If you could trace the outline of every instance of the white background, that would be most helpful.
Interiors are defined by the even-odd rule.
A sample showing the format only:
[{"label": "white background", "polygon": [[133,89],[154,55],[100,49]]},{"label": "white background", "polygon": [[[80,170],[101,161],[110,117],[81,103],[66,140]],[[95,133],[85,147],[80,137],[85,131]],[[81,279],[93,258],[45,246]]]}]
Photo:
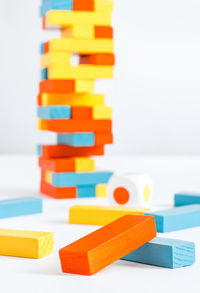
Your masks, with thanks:
[{"label": "white background", "polygon": [[[117,62],[114,80],[99,83],[97,87],[98,92],[106,93],[107,104],[114,107],[114,122],[115,144],[107,149],[109,154],[166,153],[183,153],[194,154],[200,152],[200,21],[199,13],[200,9],[200,0],[170,0],[166,1],[154,0],[142,0],[138,1],[128,0],[116,0],[114,21],[115,31],[115,50],[117,57]],[[38,13],[40,0],[0,0],[0,153],[34,153],[36,142],[43,138],[42,142],[47,141],[46,136],[37,134],[36,127],[36,100],[39,76],[39,42],[49,35],[41,30]]]}]

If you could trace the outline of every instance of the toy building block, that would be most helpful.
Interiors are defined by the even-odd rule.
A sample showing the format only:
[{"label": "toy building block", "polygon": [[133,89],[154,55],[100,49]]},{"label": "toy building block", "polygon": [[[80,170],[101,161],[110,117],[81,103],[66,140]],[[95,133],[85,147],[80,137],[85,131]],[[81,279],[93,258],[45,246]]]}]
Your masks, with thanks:
[{"label": "toy building block", "polygon": [[78,186],[77,189],[77,196],[78,198],[82,198],[95,197],[96,195],[96,189],[95,185],[81,185],[83,186]]},{"label": "toy building block", "polygon": [[99,106],[88,107],[84,106],[76,106],[72,107],[72,119],[77,119],[84,120],[86,119],[103,120],[111,119],[112,117],[112,109],[111,107]]},{"label": "toy building block", "polygon": [[41,59],[40,64],[41,68],[45,68],[56,65],[70,66],[71,64],[71,55],[73,55],[68,52],[48,52],[48,53],[41,55]]},{"label": "toy building block", "polygon": [[95,29],[93,25],[89,24],[81,25],[83,24],[78,24],[76,25],[70,26],[67,28],[65,28],[61,29],[61,37],[64,38],[85,39],[94,39],[95,33]]},{"label": "toy building block", "polygon": [[112,0],[94,0],[94,10],[100,12],[107,12],[112,13],[113,11],[114,5]]},{"label": "toy building block", "polygon": [[69,209],[69,223],[74,224],[98,225],[106,225],[111,222],[112,222],[125,215],[144,215],[144,213],[148,211],[147,209],[143,209],[127,207],[107,206],[95,206],[79,205],[75,205]]},{"label": "toy building block", "polygon": [[38,130],[44,131],[48,129],[47,120],[42,119],[38,119]]},{"label": "toy building block", "polygon": [[68,199],[77,198],[77,188],[75,187],[70,187],[58,188],[54,186],[43,181],[41,181],[40,184],[40,192],[44,194],[52,197],[56,199]]},{"label": "toy building block", "polygon": [[41,169],[56,172],[82,172],[95,171],[95,164],[94,159],[88,158],[70,158],[46,159],[42,157],[40,157],[39,160],[39,165]]},{"label": "toy building block", "polygon": [[92,109],[92,119],[96,120],[99,119],[112,119],[112,108],[110,107],[98,106],[94,106]]},{"label": "toy building block", "polygon": [[42,213],[42,200],[38,198],[28,197],[23,197],[21,198],[12,199],[6,200],[1,200],[0,203],[0,218],[6,218],[20,216],[35,214]]},{"label": "toy building block", "polygon": [[196,204],[200,204],[200,194],[190,193],[178,193],[174,195],[174,204],[176,207],[179,206],[189,205]]},{"label": "toy building block", "polygon": [[153,212],[152,213],[148,213],[145,215],[150,215],[154,216],[156,224],[157,231],[161,233],[163,233],[180,230],[195,227],[200,226],[200,205],[189,205],[187,206],[183,206],[171,209]]},{"label": "toy building block", "polygon": [[103,145],[91,147],[73,147],[65,145],[42,145],[37,148],[38,154],[38,156],[42,156],[45,158],[57,158],[76,157],[82,157],[95,156],[99,156],[104,155],[104,147]]},{"label": "toy building block", "polygon": [[153,193],[152,182],[149,176],[148,176],[144,174],[123,174],[121,175],[113,175],[108,184],[108,195],[111,205],[125,205],[137,207],[148,208],[151,206],[152,197]]},{"label": "toy building block", "polygon": [[71,107],[67,106],[42,106],[37,108],[37,117],[41,119],[70,119],[71,117]]},{"label": "toy building block", "polygon": [[41,258],[46,256],[50,254],[53,250],[53,233],[45,232],[26,231],[18,230],[0,229],[0,255],[15,256],[19,257],[34,258]]},{"label": "toy building block", "polygon": [[48,72],[47,68],[43,68],[41,71],[41,81],[47,80],[48,78]]},{"label": "toy building block", "polygon": [[173,239],[163,238],[155,238],[149,242],[122,258],[124,260],[141,263],[151,265],[169,268],[173,269],[192,265],[195,261],[195,244],[192,242],[185,241]]},{"label": "toy building block", "polygon": [[40,8],[40,16],[44,17],[46,13],[50,10],[73,10],[73,1],[75,0],[66,0],[64,1],[52,0],[44,1],[42,1],[42,4]]},{"label": "toy building block", "polygon": [[115,64],[115,55],[111,53],[105,53],[101,54],[97,53],[97,54],[84,55],[80,55],[80,64],[86,64],[95,65],[114,66]]},{"label": "toy building block", "polygon": [[113,172],[107,171],[98,171],[94,172],[89,172],[83,173],[85,172],[77,173],[73,172],[73,173],[68,172],[66,173],[56,173],[50,172],[50,182],[53,186],[60,187],[80,186],[85,185],[87,185],[106,184],[111,176],[112,176]]},{"label": "toy building block", "polygon": [[73,146],[94,146],[95,144],[95,134],[93,133],[62,133],[57,135],[57,143],[60,144],[68,145]]},{"label": "toy building block", "polygon": [[96,197],[107,197],[107,184],[99,184],[97,185],[96,186]]},{"label": "toy building block", "polygon": [[78,11],[94,11],[94,2],[95,4],[94,0],[73,0],[73,10]]},{"label": "toy building block", "polygon": [[65,93],[71,93],[75,92],[75,85],[76,81],[74,80],[43,80],[45,81],[41,81],[39,85],[39,90],[40,94],[45,93]]},{"label": "toy building block", "polygon": [[85,275],[91,275],[95,273],[131,252],[132,250],[136,249],[156,237],[156,232],[154,219],[151,217],[127,215],[107,225],[84,237],[61,249],[59,253],[61,263],[62,271],[66,273],[71,273]]},{"label": "toy building block", "polygon": [[77,79],[75,81],[75,92],[78,93],[90,93],[94,92],[95,88],[95,83],[93,79],[89,80],[85,80]]},{"label": "toy building block", "polygon": [[102,39],[113,39],[113,28],[110,26],[95,26],[94,29],[94,38],[99,39],[99,38]]}]

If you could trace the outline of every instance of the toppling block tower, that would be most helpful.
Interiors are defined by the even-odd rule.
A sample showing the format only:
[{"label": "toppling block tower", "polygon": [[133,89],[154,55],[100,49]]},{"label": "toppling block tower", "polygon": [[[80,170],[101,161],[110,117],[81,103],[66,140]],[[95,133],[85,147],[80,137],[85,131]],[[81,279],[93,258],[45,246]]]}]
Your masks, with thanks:
[{"label": "toppling block tower", "polygon": [[56,198],[67,198],[105,196],[106,192],[106,185],[113,172],[97,171],[95,167],[95,163],[91,156],[104,155],[104,145],[113,143],[112,126],[112,108],[105,106],[104,95],[94,93],[95,79],[112,78],[115,59],[113,52],[113,29],[111,25],[111,16],[113,9],[113,2],[109,0],[42,0],[40,11],[44,29],[59,29],[61,33],[61,38],[53,39],[48,42],[41,44],[41,81],[39,86],[38,105],[38,126],[40,130],[56,132],[57,137],[57,145],[38,145],[39,164],[41,171],[41,192]]}]

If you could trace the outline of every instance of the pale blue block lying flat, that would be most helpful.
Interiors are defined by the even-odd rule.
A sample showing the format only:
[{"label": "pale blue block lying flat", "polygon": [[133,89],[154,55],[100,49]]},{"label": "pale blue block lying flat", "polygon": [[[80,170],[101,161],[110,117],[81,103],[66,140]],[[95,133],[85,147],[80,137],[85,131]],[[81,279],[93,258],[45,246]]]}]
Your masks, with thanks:
[{"label": "pale blue block lying flat", "polygon": [[41,119],[70,119],[71,117],[71,107],[69,106],[41,106],[37,108],[37,117]]},{"label": "pale blue block lying flat", "polygon": [[52,173],[51,176],[51,184],[57,187],[70,187],[84,185],[89,185],[104,184],[108,183],[108,182],[110,178],[113,174],[113,172],[105,171],[98,171],[96,172],[90,172],[82,173],[84,172],[79,173],[73,172],[74,173],[67,172],[69,173]]},{"label": "pale blue block lying flat", "polygon": [[33,214],[42,213],[42,200],[38,198],[34,198],[30,197],[25,198],[21,197],[23,198],[19,198],[7,200],[1,200],[0,203],[0,218],[6,218]]},{"label": "pale blue block lying flat", "polygon": [[82,198],[95,197],[96,195],[96,185],[84,185],[86,186],[82,185],[84,186],[77,186],[77,196],[78,198]]},{"label": "pale blue block lying flat", "polygon": [[47,80],[48,78],[48,69],[47,68],[43,68],[42,70],[41,68],[41,80]]},{"label": "pale blue block lying flat", "polygon": [[171,239],[163,238],[156,238],[151,241],[147,243],[139,248],[133,251],[121,259],[134,262],[136,262],[163,267],[171,268],[173,269],[191,265],[195,263],[195,243],[186,241]]},{"label": "pale blue block lying flat", "polygon": [[61,0],[63,1],[55,0],[50,0],[46,1],[42,1],[42,6],[40,8],[40,16],[43,17],[44,17],[47,12],[48,11],[52,9],[55,10],[73,10],[73,0]]},{"label": "pale blue block lying flat", "polygon": [[77,147],[94,146],[95,142],[95,137],[94,133],[62,133],[57,135],[57,144],[61,144],[73,146]]},{"label": "pale blue block lying flat", "polygon": [[196,204],[200,204],[200,194],[190,193],[178,193],[174,195],[174,205],[176,206],[180,206]]},{"label": "pale blue block lying flat", "polygon": [[176,207],[176,208],[149,213],[145,213],[145,215],[150,215],[154,216],[156,225],[157,232],[161,232],[162,233],[191,228],[195,227],[200,226],[200,205],[187,205],[189,206]]}]

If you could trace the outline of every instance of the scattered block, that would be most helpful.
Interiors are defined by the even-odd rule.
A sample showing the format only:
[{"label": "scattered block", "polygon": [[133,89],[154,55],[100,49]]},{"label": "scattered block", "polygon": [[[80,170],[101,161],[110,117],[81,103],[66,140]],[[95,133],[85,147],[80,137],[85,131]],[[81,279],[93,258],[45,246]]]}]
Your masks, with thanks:
[{"label": "scattered block", "polygon": [[180,230],[200,226],[200,205],[190,205],[186,206],[178,207],[175,208],[166,210],[158,211],[150,213],[146,213],[146,215],[150,215],[154,216],[156,224],[157,231],[163,233]]},{"label": "scattered block", "polygon": [[97,185],[96,186],[96,197],[107,197],[107,184],[99,184]]},{"label": "scattered block", "polygon": [[132,250],[136,249],[156,237],[156,232],[155,223],[153,217],[127,215],[109,224],[86,236],[61,249],[59,253],[61,263],[62,271],[66,273],[71,273],[85,275],[91,275],[95,273],[131,252]]},{"label": "scattered block", "polygon": [[70,119],[71,117],[71,107],[67,106],[41,106],[37,108],[37,117],[41,119]]},{"label": "scattered block", "polygon": [[95,144],[95,134],[93,133],[89,133],[83,132],[85,133],[62,133],[57,135],[57,143],[60,144],[74,146],[94,146]]},{"label": "scattered block", "polygon": [[179,206],[189,205],[196,204],[200,204],[200,194],[190,193],[177,193],[176,195],[175,193],[174,200],[174,204],[176,207]]},{"label": "scattered block", "polygon": [[46,256],[50,254],[53,250],[53,233],[45,232],[26,231],[18,230],[0,229],[0,255],[15,256],[19,257],[34,258],[41,258]]},{"label": "scattered block", "polygon": [[122,258],[124,260],[141,263],[146,264],[174,269],[194,264],[195,260],[195,244],[192,242],[185,241],[173,239],[163,238],[155,238],[149,242],[144,245],[133,251],[129,254]]},{"label": "scattered block", "polygon": [[144,213],[148,211],[148,209],[143,209],[127,207],[107,206],[95,206],[79,205],[75,205],[69,209],[69,223],[74,224],[98,225],[107,225],[107,224],[112,222],[123,216],[128,215],[143,215]]}]

